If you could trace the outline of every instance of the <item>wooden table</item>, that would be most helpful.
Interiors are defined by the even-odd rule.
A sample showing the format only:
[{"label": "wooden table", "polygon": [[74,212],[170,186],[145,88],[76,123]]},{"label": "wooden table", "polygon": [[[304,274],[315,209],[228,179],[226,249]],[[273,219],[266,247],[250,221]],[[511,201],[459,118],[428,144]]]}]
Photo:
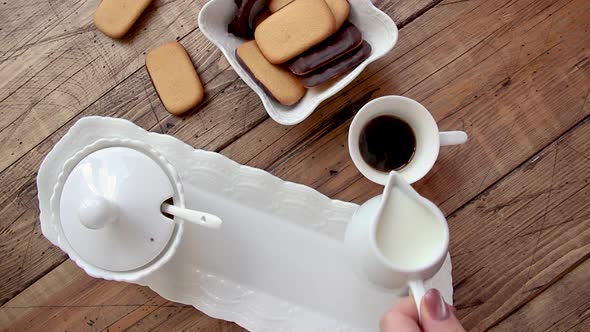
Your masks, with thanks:
[{"label": "wooden table", "polygon": [[[242,331],[237,325],[209,318],[192,307],[166,301],[145,287],[90,278],[40,234],[35,173],[47,152],[79,118],[92,115],[120,117],[130,120],[148,130],[173,135],[193,146],[219,152],[239,162],[264,169],[284,179],[306,184],[333,198],[361,203],[382,190],[361,176],[352,163],[347,152],[347,130],[353,116],[365,102],[382,95],[404,94],[423,103],[433,114],[442,129],[463,129],[471,136],[466,145],[445,148],[433,171],[414,187],[440,206],[449,219],[456,309],[468,330],[546,331],[590,331],[590,143],[590,4],[585,0],[380,0],[377,5],[394,18],[401,31],[395,51],[368,67],[354,83],[322,105],[308,120],[294,127],[279,126],[267,116],[258,98],[238,77],[219,52],[199,31],[196,18],[204,0],[157,0],[123,41],[113,41],[96,31],[91,18],[99,0],[5,0],[0,3],[0,309],[0,330],[78,331],[157,330]],[[164,111],[144,67],[144,55],[151,47],[177,39],[187,48],[206,86],[207,100],[195,113],[182,119]]]}]

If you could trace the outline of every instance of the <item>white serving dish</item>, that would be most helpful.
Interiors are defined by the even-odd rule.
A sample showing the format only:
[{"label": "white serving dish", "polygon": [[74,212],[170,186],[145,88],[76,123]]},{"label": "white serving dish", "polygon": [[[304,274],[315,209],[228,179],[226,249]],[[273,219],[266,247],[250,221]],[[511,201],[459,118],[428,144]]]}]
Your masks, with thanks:
[{"label": "white serving dish", "polygon": [[[156,263],[150,271],[123,280],[148,286],[167,299],[191,305],[213,317],[235,322],[251,331],[377,331],[381,314],[401,297],[401,290],[392,291],[377,288],[355,273],[343,241],[347,225],[358,206],[354,204],[330,199],[309,187],[284,181],[262,170],[241,165],[217,153],[195,149],[173,137],[148,132],[128,121],[110,118],[91,117],[80,120],[55,146],[43,162],[38,174],[38,186],[42,232],[49,240],[71,256],[70,248],[51,217],[50,197],[64,163],[78,152],[100,140],[134,140],[144,142],[164,157],[176,170],[184,189],[186,207],[215,214],[224,221],[221,228],[214,231],[186,222],[180,241],[168,260]],[[452,303],[451,258],[447,256],[442,268],[426,285],[440,290],[448,303]],[[91,276],[107,279],[118,279],[119,274],[93,269],[77,262]]]},{"label": "white serving dish", "polygon": [[352,71],[336,80],[314,88],[310,88],[300,102],[292,106],[286,106],[282,105],[267,95],[254,81],[238,62],[235,53],[236,48],[242,44],[245,40],[227,32],[228,23],[232,20],[237,9],[233,0],[210,0],[201,10],[199,16],[199,27],[203,34],[220,49],[232,67],[245,83],[258,94],[267,112],[273,120],[284,125],[294,125],[303,121],[315,110],[320,103],[339,92],[349,84],[371,63],[387,54],[395,46],[398,36],[398,29],[391,18],[372,4],[370,0],[349,0],[351,7],[349,21],[358,27],[364,38],[372,47],[372,52],[370,56]]}]

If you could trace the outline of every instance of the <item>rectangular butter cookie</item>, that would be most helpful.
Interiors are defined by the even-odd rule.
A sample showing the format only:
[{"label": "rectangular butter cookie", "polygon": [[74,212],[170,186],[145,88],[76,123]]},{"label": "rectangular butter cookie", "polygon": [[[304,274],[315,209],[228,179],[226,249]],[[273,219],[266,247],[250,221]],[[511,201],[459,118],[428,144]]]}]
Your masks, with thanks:
[{"label": "rectangular butter cookie", "polygon": [[259,25],[255,31],[255,39],[259,48],[262,53],[270,63],[279,64],[286,62],[326,39],[335,32],[336,23],[331,11],[325,1],[321,0],[296,0],[270,16]]},{"label": "rectangular butter cookie", "polygon": [[266,93],[284,105],[292,105],[298,102],[305,95],[306,89],[295,75],[280,66],[269,63],[260,51],[255,41],[250,41],[243,44],[236,49],[236,55],[239,62],[249,73],[252,78],[264,89]]},{"label": "rectangular butter cookie", "polygon": [[94,16],[94,23],[98,30],[110,37],[116,39],[122,38],[131,28],[151,2],[151,0],[102,0],[98,7]]},{"label": "rectangular butter cookie", "polygon": [[187,112],[200,104],[204,97],[204,92],[202,84],[194,66],[189,56],[183,46],[177,42],[169,42],[149,51],[145,59],[147,69],[156,91],[159,97],[167,111],[175,115],[179,115]]}]

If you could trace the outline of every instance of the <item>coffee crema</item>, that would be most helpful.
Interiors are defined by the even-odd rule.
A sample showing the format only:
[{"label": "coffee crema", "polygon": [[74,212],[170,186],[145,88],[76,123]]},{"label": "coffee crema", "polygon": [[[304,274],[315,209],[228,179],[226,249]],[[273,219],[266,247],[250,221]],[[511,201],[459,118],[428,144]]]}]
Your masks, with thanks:
[{"label": "coffee crema", "polygon": [[414,132],[408,123],[399,118],[387,115],[383,115],[375,118],[368,122],[361,131],[359,139],[359,148],[361,156],[368,165],[379,171],[388,172],[400,169],[409,163],[414,155],[416,147],[416,140]]}]

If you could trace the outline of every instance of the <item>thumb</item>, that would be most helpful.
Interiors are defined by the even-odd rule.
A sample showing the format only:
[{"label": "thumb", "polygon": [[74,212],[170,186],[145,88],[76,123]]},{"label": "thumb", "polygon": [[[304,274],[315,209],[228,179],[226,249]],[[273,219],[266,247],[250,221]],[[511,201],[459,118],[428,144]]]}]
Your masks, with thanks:
[{"label": "thumb", "polygon": [[421,311],[422,319],[421,324],[424,332],[464,332],[465,330],[450,308],[450,306],[445,303],[439,291],[435,289],[429,289],[424,296],[421,303]]}]

